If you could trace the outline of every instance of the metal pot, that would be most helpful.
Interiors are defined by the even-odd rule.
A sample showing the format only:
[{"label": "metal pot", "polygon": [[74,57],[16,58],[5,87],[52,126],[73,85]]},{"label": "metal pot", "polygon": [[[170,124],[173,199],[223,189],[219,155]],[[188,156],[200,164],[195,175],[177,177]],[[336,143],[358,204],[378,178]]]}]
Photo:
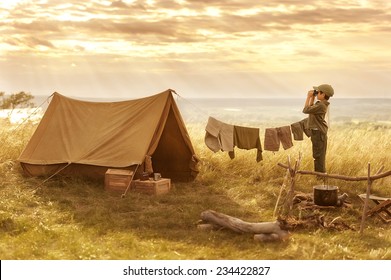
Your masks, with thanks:
[{"label": "metal pot", "polygon": [[313,191],[314,197],[314,202],[316,205],[323,206],[336,206],[338,201],[338,187],[336,186],[322,185],[317,185],[313,187],[314,193]]}]

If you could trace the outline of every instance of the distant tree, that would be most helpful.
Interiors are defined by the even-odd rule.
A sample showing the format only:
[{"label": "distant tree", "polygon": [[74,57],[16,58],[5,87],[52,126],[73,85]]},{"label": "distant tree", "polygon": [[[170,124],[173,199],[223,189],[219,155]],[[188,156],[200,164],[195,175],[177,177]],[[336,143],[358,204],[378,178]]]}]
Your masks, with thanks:
[{"label": "distant tree", "polygon": [[18,107],[26,108],[27,107],[33,107],[36,105],[32,101],[35,97],[29,93],[27,93],[23,91],[21,91],[21,92],[13,94],[9,96],[5,96],[5,92],[0,92],[0,98],[1,96],[0,104],[0,108],[3,109],[10,109]]}]

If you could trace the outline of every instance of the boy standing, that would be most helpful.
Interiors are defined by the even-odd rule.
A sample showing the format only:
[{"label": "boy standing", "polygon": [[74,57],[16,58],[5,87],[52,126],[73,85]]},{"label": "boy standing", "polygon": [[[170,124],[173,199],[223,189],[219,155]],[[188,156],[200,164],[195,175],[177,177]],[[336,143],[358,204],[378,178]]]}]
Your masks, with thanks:
[{"label": "boy standing", "polygon": [[[327,84],[322,84],[318,86],[313,86],[314,90],[308,91],[307,98],[304,106],[303,113],[308,114],[308,128],[311,132],[311,137],[312,147],[314,162],[314,171],[319,172],[326,173],[325,160],[326,153],[327,147],[327,137],[328,125],[325,119],[329,104],[329,98],[334,95],[334,91],[331,85]],[[314,103],[315,96],[317,97],[318,101]]]}]

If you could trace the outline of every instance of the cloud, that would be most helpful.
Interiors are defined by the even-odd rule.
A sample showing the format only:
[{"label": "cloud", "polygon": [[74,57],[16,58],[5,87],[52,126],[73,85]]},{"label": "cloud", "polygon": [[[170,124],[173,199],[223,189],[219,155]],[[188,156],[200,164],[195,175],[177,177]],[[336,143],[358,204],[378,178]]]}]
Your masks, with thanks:
[{"label": "cloud", "polygon": [[26,37],[24,41],[26,45],[32,48],[34,48],[38,46],[41,46],[49,48],[54,49],[55,47],[50,41],[34,37],[28,37],[27,39]]},{"label": "cloud", "polygon": [[116,0],[118,1],[113,1],[110,6],[113,7],[122,9],[123,8],[127,9],[130,7],[127,4],[120,0]]},{"label": "cloud", "polygon": [[25,36],[27,37],[15,38],[9,38],[4,41],[7,44],[11,46],[16,47],[24,46],[29,48],[34,49],[40,46],[45,47],[51,49],[55,49],[55,47],[50,41],[34,37],[28,36],[30,37]]},{"label": "cloud", "polygon": [[61,23],[57,21],[48,20],[44,20],[38,19],[39,20],[34,20],[28,23],[20,22],[14,22],[11,26],[14,30],[14,31],[22,33],[41,33],[45,34],[57,32],[60,32],[62,28],[60,26]]},{"label": "cloud", "polygon": [[371,1],[337,0],[326,1],[278,0],[263,1],[247,0],[157,0],[153,1],[103,0],[53,0],[49,1],[20,1],[17,6],[7,7],[0,3],[0,30],[2,37],[0,44],[0,56],[2,60],[21,64],[25,61],[44,61],[48,65],[52,64],[65,72],[71,61],[78,65],[71,71],[95,71],[96,65],[102,66],[104,73],[122,73],[142,71],[157,73],[190,73],[189,75],[216,73],[248,73],[311,72],[327,70],[343,72],[352,69],[389,69],[391,63],[387,55],[391,44],[391,2],[376,0]]},{"label": "cloud", "polygon": [[[285,32],[306,32],[310,33],[314,26],[318,28],[325,27],[336,32],[341,32],[338,28],[341,24],[357,24],[359,29],[364,23],[367,29],[386,30],[391,17],[387,10],[374,8],[360,7],[352,4],[353,7],[334,8],[338,2],[332,1],[325,6],[320,6],[320,2],[312,1],[305,4],[300,1],[269,1],[265,4],[257,1],[184,1],[180,2],[161,0],[157,0],[154,5],[148,5],[141,1],[135,1],[131,3],[119,0],[111,1],[111,5],[105,5],[95,1],[78,2],[73,0],[66,4],[62,1],[51,1],[46,4],[27,6],[27,4],[20,5],[20,9],[11,11],[6,21],[10,23],[1,27],[7,34],[42,34],[37,36],[51,36],[59,40],[65,40],[74,35],[78,37],[110,38],[112,36],[116,39],[121,35],[123,40],[143,44],[150,43],[195,42],[203,42],[220,38],[234,38],[252,36],[256,33]],[[218,16],[211,16],[207,11],[213,7],[219,11]],[[209,31],[209,35],[217,34],[218,36],[204,36],[201,31]],[[252,12],[250,13],[239,13],[243,10]],[[150,36],[156,34],[156,39]]]}]

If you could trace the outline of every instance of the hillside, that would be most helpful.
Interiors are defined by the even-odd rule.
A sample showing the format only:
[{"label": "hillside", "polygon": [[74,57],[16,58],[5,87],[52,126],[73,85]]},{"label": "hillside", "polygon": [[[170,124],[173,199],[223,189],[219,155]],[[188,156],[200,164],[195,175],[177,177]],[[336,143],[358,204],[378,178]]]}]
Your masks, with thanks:
[{"label": "hillside", "polygon": [[[197,153],[201,159],[199,177],[192,183],[174,183],[169,194],[158,196],[150,196],[131,192],[125,197],[105,191],[103,181],[89,181],[82,178],[57,177],[44,183],[43,178],[25,178],[16,160],[34,129],[34,125],[27,124],[18,128],[2,125],[1,140],[5,148],[0,151],[0,192],[2,199],[0,206],[0,259],[204,259],[308,259],[312,260],[331,259],[390,259],[391,229],[376,217],[368,218],[363,236],[358,231],[361,219],[362,204],[356,195],[366,192],[366,182],[348,182],[332,179],[327,184],[339,186],[340,192],[347,192],[350,207],[340,207],[328,209],[295,209],[294,216],[298,220],[313,215],[321,217],[328,223],[335,221],[343,222],[345,228],[303,226],[292,229],[289,241],[273,243],[254,242],[252,235],[234,233],[228,230],[212,231],[197,231],[200,214],[205,210],[210,209],[252,222],[271,221],[275,220],[273,213],[286,171],[276,165],[280,162],[286,163],[289,155],[293,163],[302,152],[301,170],[312,170],[312,163],[309,138],[295,144],[293,148],[273,153],[267,151],[263,153],[264,160],[259,163],[255,162],[255,151],[237,150],[235,159],[231,160],[225,152],[213,153],[203,143],[203,125],[190,125],[188,129]],[[327,162],[329,172],[349,176],[366,176],[369,161],[374,173],[383,165],[387,171],[391,169],[391,159],[388,153],[381,152],[391,150],[391,127],[385,124],[358,123],[334,126],[330,132],[328,157]],[[313,186],[320,183],[314,176],[299,175],[296,184],[296,192],[311,194]],[[391,177],[374,182],[373,194],[391,197]]]}]

